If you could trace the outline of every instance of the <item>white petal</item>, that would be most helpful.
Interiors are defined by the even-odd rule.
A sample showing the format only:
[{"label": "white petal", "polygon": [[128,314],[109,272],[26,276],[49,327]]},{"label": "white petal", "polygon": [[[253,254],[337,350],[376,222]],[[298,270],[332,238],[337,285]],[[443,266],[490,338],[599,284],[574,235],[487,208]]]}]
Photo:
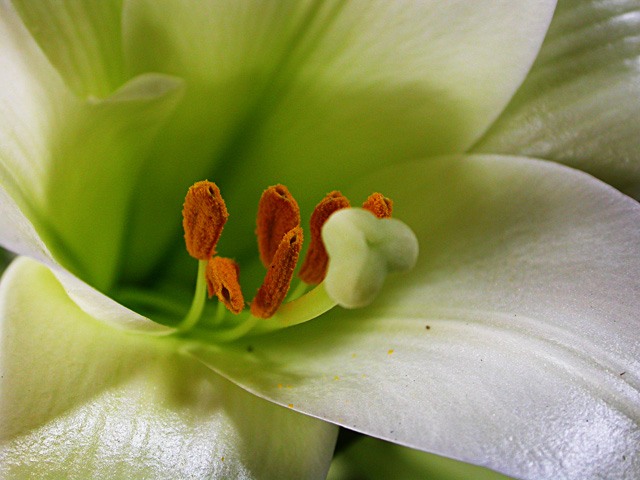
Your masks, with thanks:
[{"label": "white petal", "polygon": [[89,479],[263,478],[273,479],[324,478],[332,453],[337,429],[333,426],[256,398],[209,371],[195,361],[177,353],[174,343],[144,336],[124,334],[100,324],[80,311],[69,299],[45,267],[23,258],[14,263],[3,278],[0,290],[1,352],[0,367],[0,476],[4,479],[46,478]]},{"label": "white petal", "polygon": [[[161,163],[147,186],[134,223],[138,228],[129,256],[152,264],[179,229],[179,223],[165,216],[170,207],[180,203],[189,185],[205,176],[219,183],[231,212],[254,211],[263,188],[279,182],[287,184],[305,212],[310,210],[327,191],[347,186],[351,177],[385,163],[437,153],[466,150],[501,112],[533,63],[551,18],[555,0],[521,0],[515,9],[511,0],[398,0],[306,2],[231,2],[211,0],[189,4],[171,1],[142,0],[129,2],[125,9],[125,50],[134,73],[151,70],[185,77],[189,87],[184,108],[173,120],[171,134],[154,152]],[[234,238],[227,254],[233,255],[252,245],[253,217],[243,214],[227,224],[224,238]],[[145,232],[150,224],[162,233],[151,239],[156,243],[151,249]],[[189,155],[189,161],[176,170],[168,162]],[[155,190],[159,184],[167,196],[157,200]]]},{"label": "white petal", "polygon": [[[306,324],[267,337],[247,339],[232,354],[200,351],[206,363],[244,388],[282,404],[293,403],[299,410],[380,438],[487,467],[524,479],[636,478],[640,473],[640,360],[640,207],[636,202],[587,175],[556,164],[513,157],[468,157],[432,159],[378,171],[347,195],[355,201],[376,189],[394,200],[394,215],[414,228],[422,247],[416,269],[404,276],[397,276],[369,308],[350,311],[333,311]],[[250,354],[241,349],[250,341],[254,352]],[[293,386],[288,390],[277,388],[278,383]]]},{"label": "white petal", "polygon": [[597,0],[561,0],[538,59],[525,82],[501,117],[475,148],[478,152],[517,154],[554,160],[590,173],[636,198],[640,198],[640,30],[640,6],[636,0],[601,1]]}]

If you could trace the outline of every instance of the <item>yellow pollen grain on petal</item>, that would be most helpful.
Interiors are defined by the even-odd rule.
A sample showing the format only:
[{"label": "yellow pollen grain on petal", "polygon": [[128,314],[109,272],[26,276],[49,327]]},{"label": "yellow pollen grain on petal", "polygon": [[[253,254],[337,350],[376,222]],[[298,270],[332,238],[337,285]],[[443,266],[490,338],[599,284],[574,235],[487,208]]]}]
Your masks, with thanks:
[{"label": "yellow pollen grain on petal", "polygon": [[218,187],[213,183],[205,180],[197,183],[190,187],[185,198],[183,209],[183,224],[186,247],[191,256],[200,260],[207,260],[215,254],[215,248],[228,217],[226,205],[222,198]]},{"label": "yellow pollen grain on petal", "polygon": [[373,193],[364,203],[362,208],[369,211],[374,214],[378,218],[389,218],[392,216],[393,206],[393,201],[390,199],[379,193]]},{"label": "yellow pollen grain on petal", "polygon": [[206,276],[209,298],[216,295],[221,302],[226,306],[228,310],[235,314],[241,313],[244,308],[244,299],[239,282],[239,267],[237,263],[230,259],[216,256],[210,259],[207,265]]},{"label": "yellow pollen grain on petal", "polygon": [[388,351],[388,354],[393,354],[394,352],[394,350],[392,349]]},{"label": "yellow pollen grain on petal", "polygon": [[338,380],[338,376],[335,376],[334,379],[337,380]]},{"label": "yellow pollen grain on petal", "polygon": [[310,223],[310,232],[311,238],[309,248],[302,266],[297,276],[310,285],[316,285],[322,282],[326,275],[328,264],[328,257],[321,235],[323,225],[333,213],[339,210],[350,207],[349,200],[338,191],[333,191],[326,196],[315,208],[311,216]]},{"label": "yellow pollen grain on petal", "polygon": [[300,251],[302,247],[303,239],[302,229],[299,226],[289,231],[282,239],[276,251],[264,281],[258,292],[251,303],[251,313],[256,317],[266,319],[274,315],[284,300],[289,290],[294,271],[299,258]]},{"label": "yellow pollen grain on petal", "polygon": [[283,388],[283,384],[279,383],[281,384],[278,384],[278,388]]},{"label": "yellow pollen grain on petal", "polygon": [[286,186],[279,184],[268,188],[262,193],[258,208],[256,233],[261,261],[266,268],[270,265],[281,241],[284,236],[294,228],[300,225],[300,213],[298,205]]},{"label": "yellow pollen grain on petal", "polygon": [[293,404],[288,404],[288,406],[289,408],[293,408]]}]

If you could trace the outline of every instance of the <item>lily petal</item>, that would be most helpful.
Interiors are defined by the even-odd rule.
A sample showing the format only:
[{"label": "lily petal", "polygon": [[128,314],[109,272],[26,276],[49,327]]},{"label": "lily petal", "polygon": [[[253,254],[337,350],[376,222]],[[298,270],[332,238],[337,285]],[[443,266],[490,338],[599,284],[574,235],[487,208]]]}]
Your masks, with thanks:
[{"label": "lily petal", "polygon": [[0,361],[0,476],[5,479],[39,478],[98,479],[121,478],[158,479],[263,478],[273,479],[324,478],[331,458],[337,430],[335,426],[269,403],[250,395],[177,351],[174,344],[148,336],[128,335],[100,324],[77,308],[45,266],[23,257],[13,263],[3,278],[0,288],[1,355]]},{"label": "lily petal", "polygon": [[[184,107],[170,126],[172,134],[154,151],[158,166],[140,199],[130,254],[136,268],[154,263],[180,226],[165,214],[179,204],[185,191],[196,178],[210,177],[221,187],[230,212],[253,211],[263,189],[270,184],[286,183],[304,211],[310,211],[326,192],[347,185],[350,178],[383,164],[443,152],[458,152],[467,149],[498,116],[526,75],[541,45],[555,5],[555,0],[522,0],[515,10],[510,0],[455,1],[411,0],[271,2],[255,1],[239,3],[211,0],[187,4],[173,1],[141,0],[129,2],[125,8],[125,51],[133,72],[157,71],[186,78],[189,88]],[[225,238],[234,238],[230,256],[253,246],[253,219],[246,215],[228,223]],[[189,151],[189,158],[178,172],[170,163]],[[152,247],[144,232],[150,224],[157,230]],[[167,195],[158,200],[154,192],[158,184]]]},{"label": "lily petal", "polygon": [[113,92],[125,82],[122,48],[121,17],[123,0],[107,0],[96,2],[91,0],[73,1],[60,1],[46,0],[35,2],[27,0],[12,0],[14,6],[32,35],[40,47],[71,89],[80,97],[92,96],[104,97]]},{"label": "lily petal", "polygon": [[506,110],[489,132],[473,150],[484,152],[525,155],[554,160],[590,173],[640,200],[640,71],[640,7],[635,0],[608,1],[561,0],[538,58],[526,80]]},{"label": "lily petal", "polygon": [[[182,92],[182,82],[166,75],[150,74],[134,78],[109,97],[101,100],[80,100],[71,93],[35,43],[10,5],[3,1],[0,5],[0,28],[4,34],[0,37],[0,82],[3,86],[0,96],[0,182],[35,228],[55,258],[69,270],[103,291],[109,289],[117,273],[119,253],[123,240],[129,204],[145,158],[145,153],[158,129],[177,104]],[[6,245],[5,237],[12,231],[1,231],[0,242]]]},{"label": "lily petal", "polygon": [[[393,278],[378,300],[363,310],[331,312],[311,322],[266,337],[249,339],[223,353],[204,348],[198,353],[206,364],[246,389],[280,404],[293,403],[298,410],[376,437],[489,468],[522,479],[634,478],[640,474],[640,282],[637,275],[640,270],[640,205],[589,175],[553,163],[514,157],[486,156],[459,156],[412,163],[378,171],[347,195],[352,199],[365,198],[373,187],[394,199],[394,216],[406,222],[417,234],[421,247],[418,265],[410,274]],[[250,340],[253,353],[242,350]],[[292,389],[279,389],[278,384],[291,385]]]},{"label": "lily petal", "polygon": [[104,322],[123,329],[163,335],[170,333],[174,330],[164,326],[150,320],[119,304],[81,280],[64,268],[55,260],[29,220],[23,214],[6,190],[0,184],[0,229],[3,245],[12,251],[22,255],[28,256],[50,267],[64,287],[70,297],[77,303],[80,308],[90,315]]}]

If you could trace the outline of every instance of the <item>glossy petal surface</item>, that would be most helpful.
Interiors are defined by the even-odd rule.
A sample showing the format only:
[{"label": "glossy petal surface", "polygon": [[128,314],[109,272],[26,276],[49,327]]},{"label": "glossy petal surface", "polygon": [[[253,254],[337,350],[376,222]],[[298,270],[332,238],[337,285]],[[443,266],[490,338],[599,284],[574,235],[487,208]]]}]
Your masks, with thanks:
[{"label": "glossy petal surface", "polygon": [[267,479],[324,478],[333,450],[336,427],[262,400],[238,388],[191,359],[179,354],[174,344],[162,339],[126,334],[101,324],[78,309],[45,266],[22,257],[4,275],[0,288],[0,474],[3,479],[45,478],[90,479],[134,478],[139,479],[212,478]]},{"label": "glossy petal surface", "polygon": [[[419,238],[421,249],[417,267],[409,274],[388,279],[389,285],[370,307],[353,311],[335,310],[306,324],[265,337],[249,339],[225,352],[203,348],[199,353],[205,363],[251,391],[281,404],[293,403],[298,410],[377,437],[490,468],[518,478],[537,479],[633,478],[640,473],[640,303],[638,272],[640,268],[640,208],[636,202],[586,174],[552,163],[514,157],[460,156],[411,163],[377,172],[347,194],[354,202],[376,189],[394,199],[394,216],[411,226]],[[244,350],[249,342],[254,352]]]},{"label": "glossy petal surface", "polygon": [[559,4],[548,34],[535,64],[524,83],[506,110],[474,150],[483,152],[527,155],[557,161],[588,172],[636,198],[640,198],[640,59],[640,3],[636,0],[562,0]]}]

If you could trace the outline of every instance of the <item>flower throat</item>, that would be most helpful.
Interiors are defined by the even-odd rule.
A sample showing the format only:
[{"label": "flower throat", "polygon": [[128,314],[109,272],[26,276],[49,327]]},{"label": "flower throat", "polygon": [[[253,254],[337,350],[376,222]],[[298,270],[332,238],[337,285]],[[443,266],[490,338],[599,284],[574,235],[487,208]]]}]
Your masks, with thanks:
[{"label": "flower throat", "polygon": [[[286,302],[303,243],[303,231],[300,225],[300,211],[296,201],[284,184],[268,187],[262,194],[258,207],[256,234],[260,258],[267,272],[263,282],[250,304],[250,315],[239,321],[233,321],[229,328],[209,332],[212,341],[230,341],[250,333],[260,333],[304,322],[334,307],[336,303],[327,296],[322,284],[327,272],[329,259],[322,237],[322,227],[333,213],[351,206],[349,202],[339,191],[332,191],[315,207],[310,220],[310,244],[304,261],[298,273],[301,282]],[[190,310],[176,328],[181,332],[190,331],[198,322],[204,309],[206,289],[210,298],[215,295],[219,301],[218,312],[213,324],[222,324],[226,310],[237,316],[245,312],[245,300],[240,283],[240,267],[234,260],[218,255],[216,246],[229,216],[226,205],[216,184],[205,180],[196,183],[189,189],[184,202],[183,215],[186,248],[190,255],[199,261],[196,289]],[[362,207],[380,219],[392,217],[392,201],[378,193],[373,193]],[[317,287],[305,294],[309,286]]]}]

